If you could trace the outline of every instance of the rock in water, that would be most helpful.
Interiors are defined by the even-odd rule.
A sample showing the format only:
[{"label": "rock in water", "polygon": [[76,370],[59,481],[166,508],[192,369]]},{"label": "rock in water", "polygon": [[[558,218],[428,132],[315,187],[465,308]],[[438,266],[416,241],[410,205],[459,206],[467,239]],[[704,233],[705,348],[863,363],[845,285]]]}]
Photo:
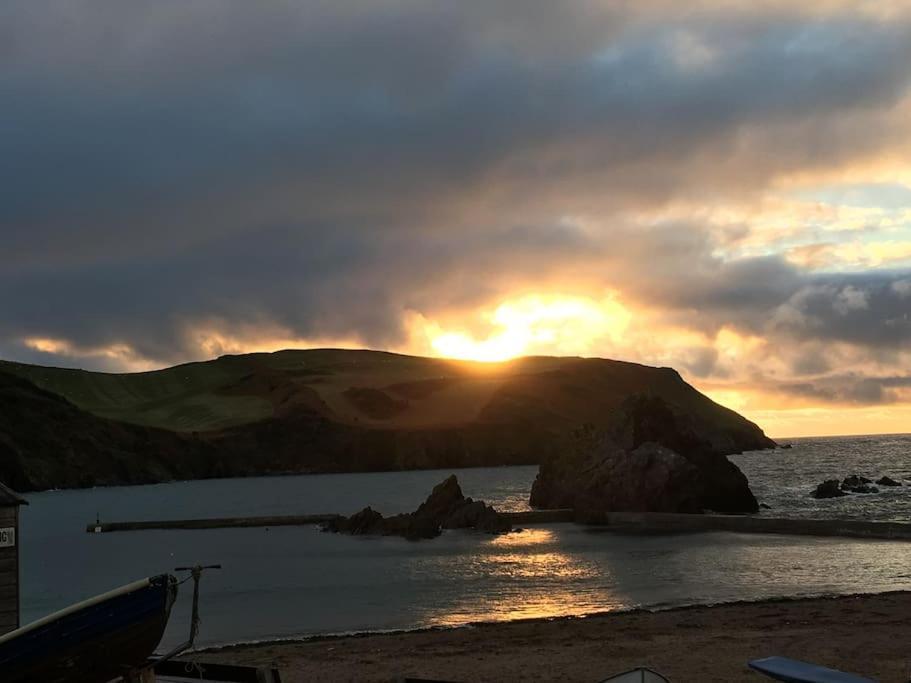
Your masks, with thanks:
[{"label": "rock in water", "polygon": [[841,487],[845,490],[850,490],[855,487],[859,487],[872,483],[871,479],[856,474],[852,474],[842,480]]},{"label": "rock in water", "polygon": [[574,450],[541,466],[533,487],[530,500],[532,506],[540,508],[573,508],[581,521],[597,519],[600,514],[613,511],[669,512],[701,513],[705,510],[728,513],[753,513],[758,511],[758,504],[743,473],[698,432],[692,420],[675,412],[663,398],[637,395],[624,402],[609,428],[602,432],[584,429]]},{"label": "rock in water", "polygon": [[340,517],[331,521],[326,523],[323,528],[334,532],[351,534],[352,535],[362,535],[376,533],[381,526],[384,520],[382,514],[374,510],[369,506],[349,517]]},{"label": "rock in water", "polygon": [[[835,479],[825,481],[819,484],[813,492],[811,492],[811,496],[818,499],[844,496],[850,493],[867,494],[878,493],[879,489],[872,485],[872,480],[857,474],[853,474],[846,477],[840,482]],[[883,480],[893,481],[886,476],[876,483],[883,485],[901,485],[897,482],[890,484],[883,484]]]},{"label": "rock in water", "polygon": [[902,483],[884,475],[874,483],[881,486],[895,487],[902,486]]},{"label": "rock in water", "polygon": [[871,486],[872,480],[857,474],[853,474],[843,479],[841,483],[841,489],[848,492],[865,494],[870,493],[878,493],[878,488]]},{"label": "rock in water", "polygon": [[470,528],[488,533],[504,533],[512,530],[512,523],[492,507],[481,501],[474,501],[468,497],[465,504],[454,510],[447,516],[443,523],[443,528],[451,529]]},{"label": "rock in water", "polygon": [[836,497],[840,497],[848,495],[841,487],[839,482],[836,478],[831,480],[827,480],[819,484],[816,488],[810,495],[814,498],[819,499],[823,499]]},{"label": "rock in water", "polygon": [[412,513],[402,514],[387,518],[368,507],[348,518],[342,517],[325,524],[322,530],[355,535],[397,535],[413,540],[437,537],[443,529],[457,529],[470,528],[490,533],[509,532],[512,528],[511,522],[492,507],[483,502],[464,497],[455,475],[450,475],[447,479],[435,486],[428,498]]},{"label": "rock in water", "polygon": [[455,475],[451,475],[442,482],[434,487],[426,500],[412,514],[416,516],[423,516],[442,521],[459,507],[465,504],[465,498]]}]

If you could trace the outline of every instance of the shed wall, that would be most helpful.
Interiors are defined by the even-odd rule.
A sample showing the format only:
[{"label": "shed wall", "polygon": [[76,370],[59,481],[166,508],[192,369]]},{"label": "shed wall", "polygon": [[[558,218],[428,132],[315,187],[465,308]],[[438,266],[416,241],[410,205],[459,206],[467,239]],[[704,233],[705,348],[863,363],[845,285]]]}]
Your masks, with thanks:
[{"label": "shed wall", "polygon": [[19,627],[19,565],[18,506],[0,507],[0,528],[10,527],[16,529],[15,545],[11,547],[0,547],[0,634],[4,634]]}]

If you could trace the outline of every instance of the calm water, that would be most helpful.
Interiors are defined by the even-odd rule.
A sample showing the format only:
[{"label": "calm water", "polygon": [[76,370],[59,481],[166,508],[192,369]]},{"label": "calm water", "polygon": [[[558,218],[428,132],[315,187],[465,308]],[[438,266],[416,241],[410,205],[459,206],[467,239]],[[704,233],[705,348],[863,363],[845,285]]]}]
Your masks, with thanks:
[{"label": "calm water", "polygon": [[[203,579],[201,644],[210,644],[339,632],[461,624],[472,621],[575,614],[640,606],[655,607],[769,597],[911,589],[911,543],[728,534],[722,533],[633,537],[570,525],[538,526],[497,538],[469,532],[450,532],[435,540],[415,543],[393,538],[359,538],[322,534],[311,527],[85,534],[84,525],[98,514],[103,520],[356,511],[368,503],[387,514],[413,509],[449,471],[329,475],[208,481],[32,494],[21,524],[24,622],[137,578],[193,563],[223,563],[224,569]],[[775,516],[836,516],[911,521],[911,488],[829,501],[813,501],[806,494],[820,480],[856,472],[877,476],[911,477],[911,436],[794,440],[795,449],[736,456],[759,499],[773,506]],[[487,500],[506,510],[524,510],[536,467],[457,470],[465,494]],[[185,637],[189,593],[180,596],[164,644],[174,644]]]}]

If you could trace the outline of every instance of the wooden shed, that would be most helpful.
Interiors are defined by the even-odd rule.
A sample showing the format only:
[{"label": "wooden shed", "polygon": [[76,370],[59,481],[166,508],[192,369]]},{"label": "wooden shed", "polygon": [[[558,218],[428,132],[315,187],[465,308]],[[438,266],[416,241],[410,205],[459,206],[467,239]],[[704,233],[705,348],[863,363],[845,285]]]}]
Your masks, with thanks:
[{"label": "wooden shed", "polygon": [[19,506],[27,504],[27,501],[2,483],[0,483],[0,636],[19,627],[20,612],[19,606]]}]

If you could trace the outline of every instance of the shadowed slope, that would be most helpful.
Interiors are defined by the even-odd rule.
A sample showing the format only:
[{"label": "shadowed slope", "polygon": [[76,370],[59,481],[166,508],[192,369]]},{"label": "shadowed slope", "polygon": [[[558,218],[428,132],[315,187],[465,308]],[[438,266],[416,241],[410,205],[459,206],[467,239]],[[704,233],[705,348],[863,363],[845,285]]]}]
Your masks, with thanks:
[{"label": "shadowed slope", "polygon": [[[755,424],[716,404],[684,382],[674,370],[600,359],[529,357],[495,365],[406,356],[382,352],[320,349],[233,356],[151,372],[119,375],[0,362],[0,374],[6,374],[7,409],[0,417],[0,439],[19,444],[18,467],[26,460],[44,463],[48,471],[23,488],[78,485],[280,472],[354,471],[540,463],[562,451],[571,432],[584,424],[603,425],[625,398],[634,393],[658,395],[699,425],[719,452],[730,453],[774,445]],[[75,463],[74,470],[50,465],[55,459]],[[123,465],[115,454],[128,454],[132,464]],[[13,374],[27,381],[12,387]],[[91,433],[92,448],[86,447],[85,433]],[[25,416],[20,425],[10,415]],[[54,455],[73,452],[73,458]]]}]

